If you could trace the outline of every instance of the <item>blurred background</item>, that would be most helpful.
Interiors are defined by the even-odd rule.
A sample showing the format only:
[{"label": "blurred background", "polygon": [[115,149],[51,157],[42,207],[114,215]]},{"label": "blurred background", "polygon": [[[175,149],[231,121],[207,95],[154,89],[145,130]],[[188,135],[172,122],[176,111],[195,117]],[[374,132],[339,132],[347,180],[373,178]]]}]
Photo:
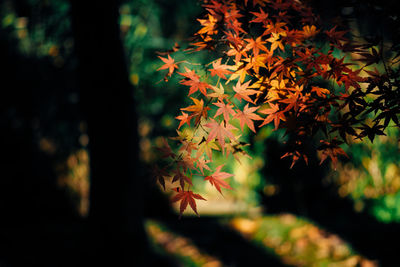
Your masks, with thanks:
[{"label": "blurred background", "polygon": [[[179,221],[177,207],[169,204],[169,193],[163,193],[149,175],[164,137],[176,136],[178,110],[188,102],[185,90],[174,77],[167,83],[163,81],[163,73],[155,71],[162,65],[155,52],[170,50],[176,42],[184,46],[191,35],[200,28],[196,19],[203,13],[201,3],[194,0],[143,0],[111,2],[107,4],[75,0],[2,0],[0,4],[0,110],[0,134],[2,157],[0,164],[0,266],[92,266],[107,263],[111,266],[289,266],[398,266],[397,245],[400,239],[400,159],[399,130],[390,126],[386,136],[379,136],[373,141],[355,142],[345,150],[350,158],[339,163],[336,172],[326,163],[319,167],[316,153],[310,160],[309,167],[298,163],[290,170],[290,160],[280,159],[285,147],[283,133],[266,126],[255,135],[245,132],[244,137],[251,145],[246,148],[252,159],[241,157],[240,163],[233,159],[215,158],[215,167],[226,162],[226,169],[235,175],[229,182],[235,191],[225,191],[223,196],[201,181],[194,181],[195,186],[208,201],[198,203],[200,219],[188,210]],[[388,45],[398,41],[400,27],[394,1],[308,1],[326,23],[339,20],[354,33],[365,35],[382,34]],[[209,63],[207,52],[187,55],[179,52],[177,58]]]}]

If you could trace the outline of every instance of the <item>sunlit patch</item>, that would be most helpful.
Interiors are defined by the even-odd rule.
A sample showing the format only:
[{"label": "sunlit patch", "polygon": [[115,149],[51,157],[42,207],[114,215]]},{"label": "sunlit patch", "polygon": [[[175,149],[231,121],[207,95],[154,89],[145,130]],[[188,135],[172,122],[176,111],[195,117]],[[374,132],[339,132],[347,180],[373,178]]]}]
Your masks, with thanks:
[{"label": "sunlit patch", "polygon": [[162,223],[150,220],[148,220],[145,224],[146,229],[152,243],[156,250],[161,250],[162,253],[166,253],[172,256],[180,262],[181,266],[193,266],[214,267],[218,267],[223,266],[220,260],[203,252],[188,238],[179,235],[171,231],[165,227]]},{"label": "sunlit patch", "polygon": [[[392,139],[385,136],[378,136],[374,143],[366,142],[353,144],[353,148],[349,151],[353,154],[350,156],[356,160],[352,163],[338,164],[338,171],[327,178],[338,186],[338,194],[342,197],[348,197],[354,200],[354,210],[360,212],[366,209],[374,214],[379,220],[386,221],[400,221],[398,205],[400,202],[400,169],[397,163],[399,159],[397,151],[398,151],[396,140],[399,133],[393,130],[391,134]],[[366,205],[367,201],[370,204]]]},{"label": "sunlit patch", "polygon": [[77,211],[80,215],[84,217],[88,215],[89,203],[89,188],[90,184],[89,179],[90,170],[89,165],[89,156],[87,150],[81,149],[76,151],[69,155],[67,159],[56,165],[56,169],[58,174],[58,185],[61,187],[66,188],[69,193],[70,193],[71,199]]},{"label": "sunlit patch", "polygon": [[378,266],[376,262],[369,260],[353,251],[348,244],[347,244],[336,235],[328,232],[302,219],[290,214],[285,214],[276,216],[266,216],[255,219],[245,218],[236,218],[231,220],[229,224],[231,227],[239,232],[248,240],[255,243],[269,251],[272,249],[279,256],[284,263],[296,266],[367,266],[371,267]]}]

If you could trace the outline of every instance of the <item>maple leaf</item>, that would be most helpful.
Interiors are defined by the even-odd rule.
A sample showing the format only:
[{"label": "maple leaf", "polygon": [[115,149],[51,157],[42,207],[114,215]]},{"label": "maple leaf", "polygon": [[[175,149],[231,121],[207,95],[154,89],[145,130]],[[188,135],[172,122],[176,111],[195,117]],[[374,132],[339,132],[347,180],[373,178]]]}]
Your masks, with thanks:
[{"label": "maple leaf", "polygon": [[214,118],[217,116],[222,114],[223,116],[225,121],[228,122],[229,120],[229,115],[235,116],[234,115],[237,113],[232,109],[233,105],[226,104],[223,102],[219,102],[217,103],[212,103],[215,105],[219,107],[219,108],[216,113],[214,117]]},{"label": "maple leaf", "polygon": [[254,126],[253,120],[264,120],[260,116],[254,113],[259,107],[254,107],[248,108],[249,103],[248,105],[247,103],[242,112],[239,110],[237,114],[236,113],[235,118],[239,119],[240,123],[240,126],[243,132],[243,127],[245,123],[253,132],[256,132]]},{"label": "maple leaf", "polygon": [[[191,43],[190,44],[191,47],[190,47],[184,50],[186,51],[190,51],[193,50],[194,52],[203,50],[204,49],[208,49],[213,50],[215,47],[215,42],[210,36],[206,35],[204,38],[204,36],[200,36],[201,38],[201,40],[197,42]],[[193,48],[196,47],[198,48]]]},{"label": "maple leaf", "polygon": [[182,159],[177,162],[177,166],[179,167],[182,167],[183,171],[185,172],[190,169],[191,170],[195,170],[194,163],[194,159],[188,154],[187,154],[183,156]]},{"label": "maple leaf", "polygon": [[[235,56],[234,61],[239,63],[242,57],[246,58],[248,57],[246,51],[243,49],[237,47],[233,47],[235,46],[231,44],[229,45],[230,49],[226,53],[227,56],[231,57]],[[236,70],[239,68],[236,66],[232,66],[231,69],[235,71]]]},{"label": "maple leaf", "polygon": [[232,80],[235,80],[239,78],[239,82],[241,83],[245,80],[246,76],[248,73],[249,69],[251,69],[251,65],[242,62],[242,64],[237,63],[236,65],[230,66],[231,70],[235,71],[234,72],[229,78],[226,83],[226,84]]},{"label": "maple leaf", "polygon": [[215,172],[212,175],[208,176],[205,177],[205,180],[211,182],[209,183],[213,186],[222,194],[221,188],[232,189],[230,185],[222,179],[225,179],[233,176],[234,175],[225,172],[221,172],[221,168],[225,165],[224,164],[217,167]]},{"label": "maple leaf", "polygon": [[193,112],[192,117],[193,115],[196,119],[195,124],[197,125],[200,121],[202,117],[206,119],[208,114],[207,111],[211,108],[207,107],[204,107],[204,103],[203,99],[197,100],[199,99],[193,98],[191,96],[191,98],[194,103],[195,104],[185,108],[181,108],[181,110],[183,110]]},{"label": "maple leaf", "polygon": [[229,96],[223,92],[225,92],[225,91],[222,85],[223,84],[219,84],[219,88],[215,86],[214,85],[211,89],[215,91],[213,93],[209,93],[208,95],[209,97],[213,97],[218,98],[219,101],[221,101]]},{"label": "maple leaf", "polygon": [[289,105],[284,109],[283,113],[284,112],[288,111],[293,108],[296,112],[298,109],[299,101],[298,103],[300,94],[299,93],[295,93],[289,92],[289,94],[287,97],[287,98],[279,100],[280,103],[284,103]]},{"label": "maple leaf", "polygon": [[[237,53],[241,54],[238,57],[240,58],[235,57],[235,61],[237,62],[240,60],[241,56],[247,57],[247,56],[246,52],[242,50],[245,44],[241,37],[231,32],[224,32],[225,36],[226,34],[226,39],[229,44],[229,48],[232,49],[226,52],[228,56],[233,56]],[[234,51],[230,51],[233,49]]]},{"label": "maple leaf", "polygon": [[260,11],[259,13],[255,12],[249,12],[252,14],[257,17],[252,20],[248,22],[250,23],[260,23],[267,24],[268,22],[268,13],[265,13],[263,9],[260,6]]},{"label": "maple leaf", "polygon": [[213,68],[208,70],[209,71],[211,72],[211,76],[213,77],[216,75],[221,78],[226,79],[227,79],[225,75],[228,75],[232,73],[228,68],[230,68],[230,66],[222,64],[221,66],[221,58],[218,59],[218,60],[212,63]]},{"label": "maple leaf", "polygon": [[[226,147],[226,157],[228,157],[231,153],[237,161],[241,164],[241,162],[239,156],[244,156],[250,159],[252,159],[252,158],[243,148],[250,145],[250,144],[243,142],[238,142],[237,140],[232,142],[231,142],[229,146]],[[241,135],[234,137],[237,139],[239,139]]]},{"label": "maple leaf", "polygon": [[253,55],[256,56],[259,54],[260,50],[260,49],[266,52],[268,52],[268,49],[263,45],[267,42],[261,40],[262,37],[261,36],[257,38],[255,39],[257,40],[251,39],[253,38],[245,39],[248,43],[245,48],[245,51],[251,50],[252,48],[253,52]]},{"label": "maple leaf", "polygon": [[254,56],[250,58],[245,59],[246,62],[249,62],[246,67],[248,68],[252,68],[255,73],[259,75],[259,71],[260,67],[267,69],[267,66],[264,64],[267,62],[271,59],[271,55],[269,54],[259,54],[256,56]]},{"label": "maple leaf", "polygon": [[267,124],[273,120],[274,120],[275,130],[277,130],[279,126],[280,120],[285,121],[286,121],[286,119],[283,111],[279,111],[279,105],[277,104],[269,103],[269,104],[271,108],[259,111],[261,113],[269,115],[264,119],[263,123],[258,127],[261,127],[266,124]]},{"label": "maple leaf", "polygon": [[254,101],[248,96],[253,95],[258,93],[258,91],[250,89],[247,89],[250,83],[250,81],[247,82],[243,84],[240,83],[240,79],[234,87],[233,85],[233,90],[237,93],[233,96],[236,98],[240,101],[241,101],[241,99],[247,100],[246,101],[254,104]]},{"label": "maple leaf", "polygon": [[333,44],[336,46],[341,46],[341,42],[342,42],[349,40],[343,36],[348,32],[346,31],[336,31],[336,26],[337,28],[336,24],[331,30],[327,31],[325,31],[325,33]]},{"label": "maple leaf", "polygon": [[168,138],[172,140],[182,141],[187,140],[191,140],[193,137],[193,132],[189,131],[188,129],[184,129],[183,131],[176,130],[176,131],[178,135],[179,136],[173,137]]},{"label": "maple leaf", "polygon": [[246,33],[246,31],[241,27],[242,23],[238,21],[237,17],[241,17],[244,15],[242,15],[235,10],[230,10],[232,11],[227,14],[230,16],[226,17],[225,18],[225,25],[227,29],[231,29],[232,30],[238,35],[241,33],[239,32]]},{"label": "maple leaf", "polygon": [[327,89],[314,86],[312,86],[311,92],[315,92],[318,96],[322,98],[326,98],[327,97],[325,96],[330,94],[330,91]]},{"label": "maple leaf", "polygon": [[303,154],[300,152],[296,150],[292,152],[288,152],[284,154],[281,158],[282,159],[286,157],[292,156],[292,163],[290,167],[291,170],[294,165],[300,158],[301,157],[303,158],[306,164],[308,164],[308,159],[307,155]]},{"label": "maple leaf", "polygon": [[171,76],[174,71],[174,69],[177,69],[178,67],[173,58],[170,57],[170,55],[168,55],[168,58],[164,58],[160,56],[158,56],[165,64],[159,68],[158,67],[157,71],[159,70],[168,69],[168,76]]},{"label": "maple leaf", "polygon": [[176,119],[180,120],[180,122],[178,128],[179,130],[181,126],[186,123],[190,126],[191,115],[190,117],[187,113],[183,112],[182,111],[182,115],[175,117]]},{"label": "maple leaf", "polygon": [[343,74],[339,76],[341,77],[337,80],[338,85],[342,85],[340,84],[344,83],[345,87],[346,92],[349,88],[351,86],[355,88],[360,88],[360,86],[359,82],[361,82],[365,80],[363,77],[359,76],[359,73],[363,70],[361,69],[354,71],[349,70],[347,74]]},{"label": "maple leaf", "polygon": [[212,160],[212,150],[220,150],[217,144],[213,141],[206,142],[208,141],[203,137],[203,138],[199,144],[198,145],[198,149],[196,155],[196,157],[198,157],[205,152],[209,159]]},{"label": "maple leaf", "polygon": [[311,26],[307,25],[303,27],[303,35],[305,38],[309,38],[316,35],[319,31],[319,29],[318,31],[314,25]]},{"label": "maple leaf", "polygon": [[191,70],[185,67],[186,71],[186,73],[179,73],[180,75],[185,77],[187,79],[182,80],[180,83],[184,85],[190,86],[189,92],[188,95],[189,96],[199,90],[203,95],[207,96],[207,88],[212,88],[209,84],[200,81],[200,76],[196,75],[194,70]]},{"label": "maple leaf", "polygon": [[189,154],[191,153],[193,149],[196,149],[196,144],[191,141],[185,140],[181,140],[182,145],[179,150],[181,152],[185,151]]},{"label": "maple leaf", "polygon": [[173,176],[172,183],[179,181],[180,185],[183,191],[185,183],[185,182],[189,184],[189,185],[193,185],[191,180],[185,175],[181,172],[179,168],[177,168],[174,173],[176,174]]},{"label": "maple leaf", "polygon": [[205,127],[207,127],[211,129],[211,130],[207,139],[207,142],[209,142],[215,138],[216,138],[221,147],[224,154],[225,140],[226,137],[235,140],[235,138],[231,131],[233,130],[237,130],[238,129],[231,125],[227,122],[223,122],[219,123],[212,119],[210,123],[205,124]]},{"label": "maple leaf", "polygon": [[192,191],[183,191],[183,190],[179,192],[171,199],[172,204],[173,203],[178,201],[182,201],[180,203],[180,218],[186,209],[188,204],[189,204],[193,211],[199,216],[197,210],[196,202],[195,199],[204,200],[206,200],[201,195],[193,193]]},{"label": "maple leaf", "polygon": [[331,141],[333,142],[329,142],[322,140],[319,141],[323,144],[317,149],[322,151],[320,164],[321,164],[329,157],[330,157],[335,170],[336,170],[337,160],[338,162],[338,156],[341,155],[348,157],[348,156],[343,149],[339,147],[340,143],[340,142],[335,139],[337,138],[335,138]]},{"label": "maple leaf", "polygon": [[266,41],[271,42],[271,46],[270,50],[273,51],[277,48],[281,49],[283,51],[285,50],[284,47],[283,43],[282,45],[282,40],[281,36],[286,36],[286,34],[285,32],[275,33],[273,32],[271,37]]},{"label": "maple leaf", "polygon": [[217,33],[218,32],[215,26],[218,20],[210,14],[208,14],[208,19],[196,19],[200,22],[203,27],[196,33],[199,34],[203,34],[212,35]]},{"label": "maple leaf", "polygon": [[157,150],[158,150],[163,154],[162,158],[169,158],[167,157],[175,158],[176,155],[173,152],[166,139],[164,138],[162,138],[162,140],[163,144],[161,148],[157,148]]},{"label": "maple leaf", "polygon": [[[273,23],[269,23],[266,25],[264,25],[266,29],[262,35],[264,35],[262,36],[268,35],[272,33],[276,33],[287,32],[286,25],[286,23],[284,22],[278,22],[274,24]],[[284,26],[285,28],[285,29],[283,28]]]},{"label": "maple leaf", "polygon": [[165,177],[167,177],[169,176],[168,172],[164,169],[162,168],[161,170],[158,166],[154,166],[154,168],[152,170],[153,177],[160,183],[164,190],[165,190]]},{"label": "maple leaf", "polygon": [[206,160],[205,161],[204,156],[201,157],[196,159],[195,163],[197,167],[200,171],[203,175],[204,174],[203,169],[207,169],[207,170],[211,171],[211,169],[206,164],[210,162],[212,160]]}]

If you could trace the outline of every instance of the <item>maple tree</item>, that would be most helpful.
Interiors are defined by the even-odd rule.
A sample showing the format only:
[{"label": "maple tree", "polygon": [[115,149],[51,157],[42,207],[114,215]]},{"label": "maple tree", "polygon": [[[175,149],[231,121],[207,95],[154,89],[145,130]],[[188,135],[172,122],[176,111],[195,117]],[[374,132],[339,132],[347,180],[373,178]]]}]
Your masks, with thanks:
[{"label": "maple tree", "polygon": [[[250,1],[218,0],[204,0],[205,16],[199,20],[201,27],[195,34],[186,52],[195,53],[204,50],[212,51],[213,60],[207,64],[197,64],[185,61],[177,62],[171,55],[180,49],[175,48],[167,53],[167,57],[160,57],[164,64],[158,70],[168,69],[165,80],[174,75],[182,78],[180,83],[188,87],[188,95],[195,104],[181,109],[181,114],[175,117],[179,120],[178,137],[171,138],[182,145],[175,153],[166,140],[161,150],[164,158],[171,159],[168,165],[155,171],[158,181],[165,187],[165,179],[171,178],[171,183],[180,182],[172,201],[180,201],[180,214],[190,205],[197,215],[196,200],[206,200],[193,192],[192,176],[201,176],[222,194],[221,188],[232,189],[225,179],[234,175],[222,171],[222,164],[213,172],[208,165],[212,160],[213,150],[228,155],[246,154],[240,136],[245,126],[255,133],[261,127],[273,124],[275,130],[283,129],[288,137],[289,150],[281,158],[290,157],[293,165],[301,159],[308,163],[309,147],[314,139],[319,139],[316,150],[320,151],[320,164],[330,158],[335,169],[339,156],[348,156],[339,145],[367,137],[373,142],[375,135],[384,135],[388,125],[399,127],[400,101],[398,64],[400,53],[395,54],[396,46],[390,47],[390,58],[385,58],[383,38],[355,42],[347,28],[339,30],[337,26],[324,30],[319,17],[314,14],[311,8],[301,1],[293,0],[254,0]],[[384,70],[365,68],[375,64],[383,64]],[[179,130],[183,127],[191,127],[191,134]],[[238,121],[240,129],[234,126]]]}]

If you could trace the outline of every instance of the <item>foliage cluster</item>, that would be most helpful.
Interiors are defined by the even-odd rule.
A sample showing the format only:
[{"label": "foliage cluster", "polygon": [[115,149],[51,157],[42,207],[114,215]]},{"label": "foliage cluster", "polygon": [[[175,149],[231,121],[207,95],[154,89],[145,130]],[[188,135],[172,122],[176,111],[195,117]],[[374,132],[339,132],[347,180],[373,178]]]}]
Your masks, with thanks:
[{"label": "foliage cluster", "polygon": [[[221,188],[232,189],[226,180],[233,175],[222,171],[223,164],[212,171],[208,165],[213,159],[213,154],[216,150],[225,155],[246,155],[244,148],[247,144],[240,138],[245,126],[254,132],[259,128],[272,123],[276,129],[283,129],[288,137],[288,150],[282,157],[291,157],[293,166],[300,158],[308,163],[308,154],[318,149],[321,163],[330,158],[335,169],[339,156],[348,156],[340,146],[356,139],[362,140],[367,137],[372,142],[377,135],[385,135],[386,128],[390,126],[399,127],[400,100],[397,64],[400,56],[395,45],[385,49],[383,38],[379,36],[356,42],[348,31],[335,26],[327,29],[323,28],[321,21],[304,2],[292,0],[271,1],[267,0],[241,1],[223,0],[204,1],[205,15],[199,20],[201,27],[195,34],[189,47],[185,51],[189,53],[198,53],[203,50],[209,50],[213,60],[207,64],[198,64],[184,60],[178,61],[171,55],[181,49],[177,44],[169,51],[158,54],[164,64],[158,70],[167,70],[165,82],[173,75],[179,75],[182,79],[180,83],[188,87],[188,94],[194,105],[182,108],[179,117],[178,136],[174,139],[182,145],[175,153],[166,141],[160,150],[167,163],[165,167],[155,169],[155,176],[164,188],[166,177],[180,184],[172,201],[180,201],[180,214],[189,206],[197,213],[196,200],[204,200],[203,196],[193,193],[192,176],[201,176],[221,193]],[[380,63],[385,67],[382,71],[368,67]],[[191,131],[179,131],[183,126]],[[347,55],[353,55],[353,62],[349,59]]]}]

